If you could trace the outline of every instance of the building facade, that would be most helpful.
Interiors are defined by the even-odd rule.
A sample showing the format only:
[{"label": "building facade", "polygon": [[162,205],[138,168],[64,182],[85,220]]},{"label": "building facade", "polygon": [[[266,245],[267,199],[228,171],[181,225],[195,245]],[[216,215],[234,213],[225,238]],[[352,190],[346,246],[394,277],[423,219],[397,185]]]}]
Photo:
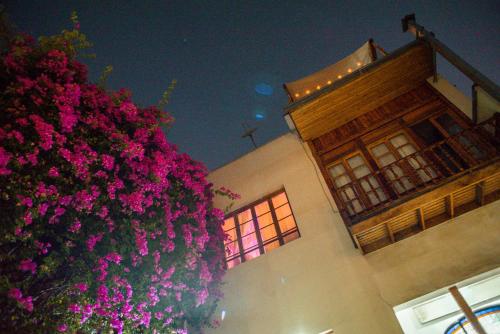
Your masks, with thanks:
[{"label": "building facade", "polygon": [[[292,131],[211,172],[209,178],[214,185],[226,187],[241,195],[228,213],[224,227],[230,237],[226,245],[228,271],[225,278],[224,296],[215,317],[222,324],[212,333],[341,334],[364,333],[462,333],[450,327],[462,317],[461,310],[452,304],[435,304],[449,297],[447,288],[457,285],[465,296],[467,287],[474,286],[471,306],[475,310],[500,304],[500,174],[499,150],[500,124],[497,101],[488,104],[490,115],[482,122],[477,121],[478,106],[435,72],[432,47],[426,41],[418,40],[388,55],[377,56],[372,41],[366,44],[370,58],[360,50],[340,63],[287,86],[291,103],[284,109]],[[494,323],[495,308],[480,320]],[[217,205],[223,209],[230,204],[227,199],[218,199]]]}]

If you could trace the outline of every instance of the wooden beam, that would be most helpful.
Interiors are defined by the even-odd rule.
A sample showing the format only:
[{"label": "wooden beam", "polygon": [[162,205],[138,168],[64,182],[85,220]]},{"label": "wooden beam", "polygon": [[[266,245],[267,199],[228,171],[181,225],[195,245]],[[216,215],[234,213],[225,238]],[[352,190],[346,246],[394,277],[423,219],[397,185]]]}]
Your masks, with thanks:
[{"label": "wooden beam", "polygon": [[395,238],[392,230],[389,224],[387,222],[385,225],[391,241],[393,243],[395,242]]},{"label": "wooden beam", "polygon": [[417,215],[420,227],[424,230],[426,229],[425,219],[424,217],[424,213],[422,207],[419,207],[417,210]]},{"label": "wooden beam", "polygon": [[495,83],[468,63],[452,50],[436,38],[433,33],[428,31],[422,26],[416,23],[415,16],[407,15],[403,20],[403,32],[408,30],[416,35],[417,39],[422,39],[426,41],[449,62],[475,83],[482,87],[488,94],[496,100],[500,102],[500,87]]},{"label": "wooden beam", "polygon": [[359,250],[360,250],[361,254],[365,254],[365,252],[361,244],[360,243],[357,235],[352,234],[352,236],[356,245]]},{"label": "wooden beam", "polygon": [[436,83],[438,82],[437,68],[436,51],[434,47],[432,49],[432,58],[433,76],[433,82]]},{"label": "wooden beam", "polygon": [[451,194],[445,198],[446,211],[449,217],[452,218],[454,217],[454,200],[453,193],[449,193]]},{"label": "wooden beam", "polygon": [[478,319],[459,291],[457,287],[455,286],[449,288],[449,290],[455,300],[457,304],[463,312],[470,323],[474,329],[478,334],[486,334],[486,332],[480,323]]},{"label": "wooden beam", "polygon": [[475,200],[477,205],[480,206],[484,205],[484,181],[480,182],[481,183],[476,184],[475,191]]},{"label": "wooden beam", "polygon": [[478,122],[478,105],[476,84],[473,84],[472,87],[472,120],[474,124],[477,124]]}]

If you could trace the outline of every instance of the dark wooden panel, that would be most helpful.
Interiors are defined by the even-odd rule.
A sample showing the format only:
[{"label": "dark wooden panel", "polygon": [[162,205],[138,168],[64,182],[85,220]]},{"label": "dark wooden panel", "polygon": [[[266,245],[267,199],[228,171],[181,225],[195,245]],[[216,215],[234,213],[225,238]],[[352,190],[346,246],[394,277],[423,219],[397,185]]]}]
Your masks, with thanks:
[{"label": "dark wooden panel", "polygon": [[444,106],[443,102],[439,100],[437,95],[431,90],[427,84],[423,84],[415,89],[402,95],[387,103],[366,113],[355,119],[343,125],[328,132],[312,141],[315,149],[320,155],[325,153],[373,130],[391,121],[399,118],[408,113],[421,108],[423,112],[427,112],[433,108],[438,108],[438,106],[430,103],[433,102],[439,104],[439,106]]}]

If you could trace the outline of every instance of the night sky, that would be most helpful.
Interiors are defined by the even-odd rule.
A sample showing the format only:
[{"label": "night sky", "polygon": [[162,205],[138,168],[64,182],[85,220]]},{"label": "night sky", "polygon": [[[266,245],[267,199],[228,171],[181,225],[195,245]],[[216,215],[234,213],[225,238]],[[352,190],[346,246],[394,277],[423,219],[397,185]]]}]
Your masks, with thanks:
[{"label": "night sky", "polygon": [[[115,67],[107,82],[110,89],[125,87],[132,89],[134,101],[143,106],[156,104],[173,79],[179,81],[166,108],[177,120],[167,135],[180,149],[214,169],[254,149],[249,139],[241,139],[243,121],[252,127],[257,126],[256,141],[259,146],[286,132],[287,128],[282,116],[282,110],[288,101],[281,84],[300,78],[335,62],[349,54],[371,37],[387,51],[391,51],[411,41],[412,35],[402,33],[400,19],[406,14],[415,12],[419,23],[435,33],[437,37],[469,62],[496,82],[500,82],[500,1],[353,1],[80,1],[6,1],[5,6],[12,22],[21,30],[37,36],[57,33],[63,29],[71,27],[70,12],[76,9],[81,23],[81,29],[94,44],[95,59],[83,59],[90,69],[90,78],[96,80],[108,64]],[[470,83],[440,61],[437,69],[453,83],[470,93]]]}]

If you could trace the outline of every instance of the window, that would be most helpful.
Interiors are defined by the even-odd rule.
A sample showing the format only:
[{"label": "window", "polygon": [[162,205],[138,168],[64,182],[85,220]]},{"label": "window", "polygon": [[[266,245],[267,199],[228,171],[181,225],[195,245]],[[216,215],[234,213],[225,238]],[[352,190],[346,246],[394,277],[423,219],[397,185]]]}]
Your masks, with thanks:
[{"label": "window", "polygon": [[377,205],[387,200],[387,198],[378,181],[373,175],[365,160],[359,152],[338,161],[328,168],[334,183],[334,185],[341,197],[342,201],[346,204],[346,208],[351,216],[355,214]]},{"label": "window", "polygon": [[437,175],[427,162],[417,150],[416,146],[412,143],[403,131],[382,140],[370,147],[370,152],[383,173],[390,183],[393,189],[398,195],[403,194],[415,187],[415,184],[425,183],[437,177]]},{"label": "window", "polygon": [[488,160],[490,156],[495,156],[497,152],[488,140],[492,132],[483,130],[478,126],[472,127],[467,120],[462,118],[452,110],[436,110],[427,115],[423,109],[405,118],[388,123],[332,148],[323,147],[321,152],[316,152],[324,173],[329,180],[328,185],[342,213],[350,224],[354,224],[375,212],[391,206],[392,202],[438,184],[444,180]]},{"label": "window", "polygon": [[223,228],[228,237],[225,243],[226,262],[229,269],[238,264],[252,259],[268,252],[284,244],[300,237],[300,236],[285,190],[280,190],[250,205],[240,209],[227,216],[224,223]]}]

